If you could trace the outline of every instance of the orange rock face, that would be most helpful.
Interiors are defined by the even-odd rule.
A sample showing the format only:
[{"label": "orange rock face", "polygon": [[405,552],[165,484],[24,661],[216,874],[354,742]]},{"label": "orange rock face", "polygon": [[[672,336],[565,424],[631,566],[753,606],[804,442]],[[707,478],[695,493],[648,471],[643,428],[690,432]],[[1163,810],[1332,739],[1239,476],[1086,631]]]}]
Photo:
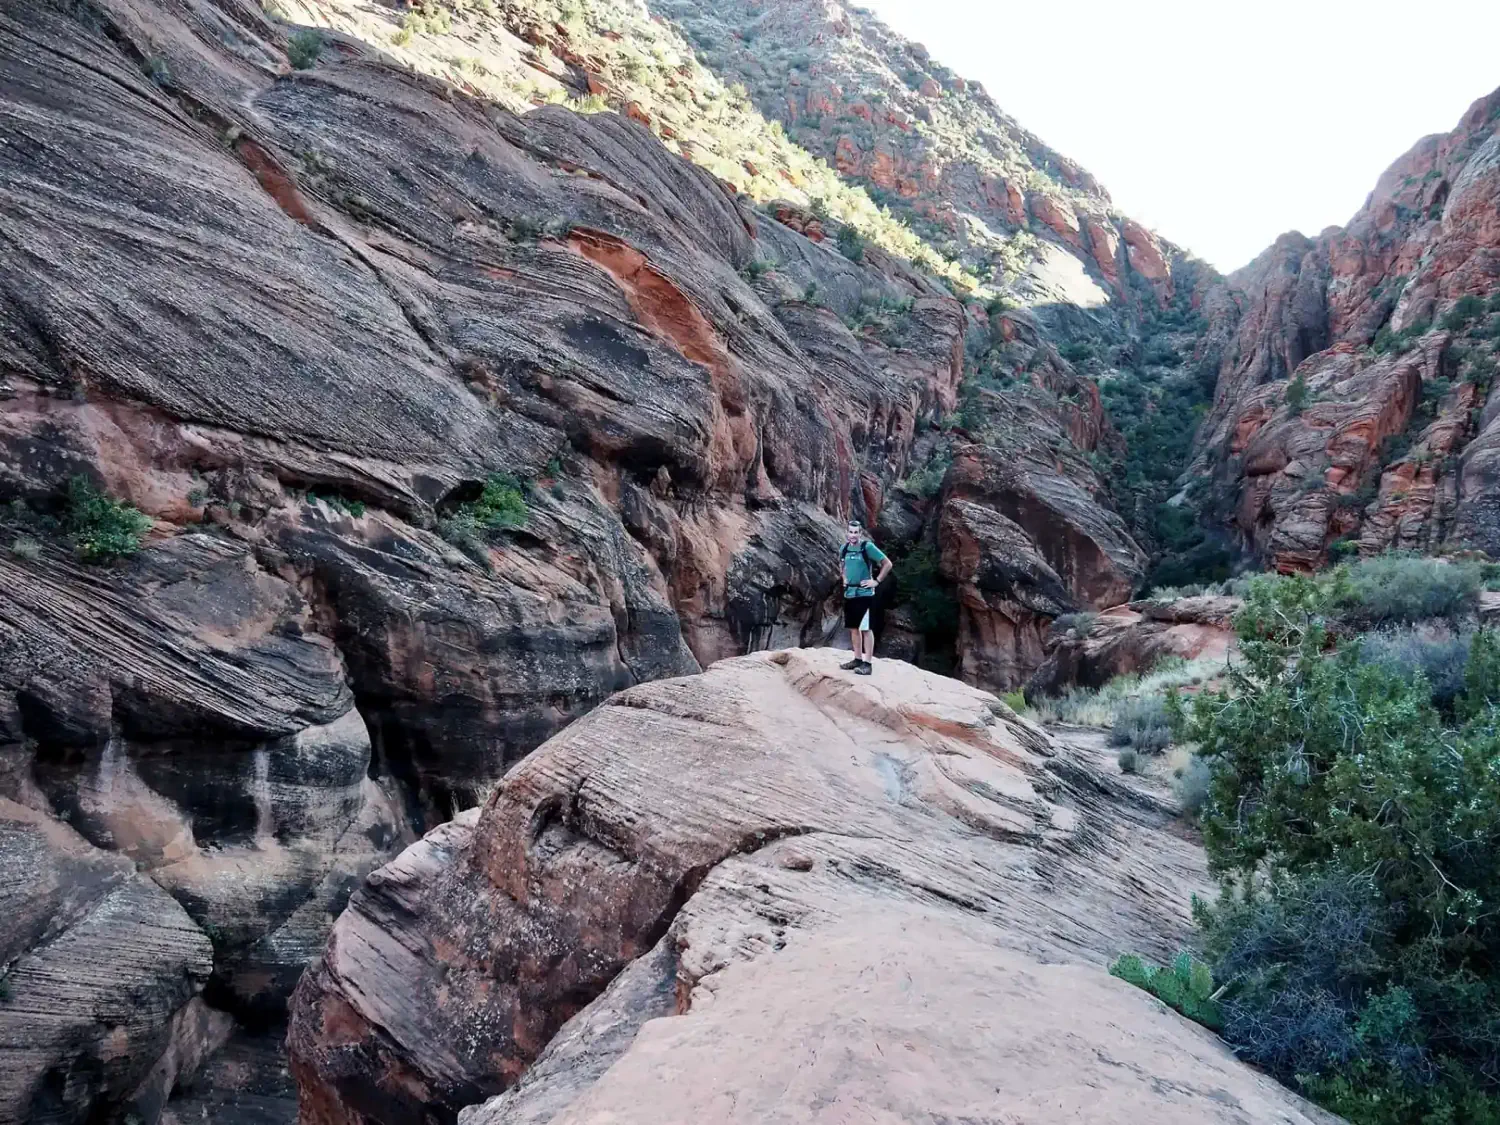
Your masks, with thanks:
[{"label": "orange rock face", "polygon": [[1164,303],[1172,297],[1171,273],[1169,265],[1158,241],[1151,233],[1132,220],[1126,218],[1122,223],[1122,233],[1127,246],[1127,257],[1132,270],[1152,283]]},{"label": "orange rock face", "polygon": [[1017,186],[1002,177],[992,175],[984,177],[982,184],[985,200],[1004,215],[1005,221],[1014,228],[1024,225],[1026,218],[1023,194]]},{"label": "orange rock face", "polygon": [[1028,196],[1027,201],[1033,214],[1070,246],[1082,249],[1081,227],[1077,216],[1073,209],[1065,200],[1043,193],[1034,193]]},{"label": "orange rock face", "polygon": [[1119,236],[1112,224],[1091,216],[1085,219],[1084,225],[1088,235],[1089,248],[1100,271],[1111,285],[1118,287],[1119,283],[1117,260],[1119,244]]},{"label": "orange rock face", "polygon": [[[1235,492],[1233,525],[1248,548],[1282,570],[1304,570],[1326,563],[1330,545],[1340,540],[1366,554],[1393,548],[1427,550],[1474,547],[1500,554],[1500,433],[1492,384],[1498,344],[1490,321],[1500,301],[1500,97],[1500,90],[1475,104],[1451,134],[1424,139],[1384,173],[1366,205],[1347,226],[1312,239],[1290,233],[1230,280],[1239,321],[1220,370],[1215,404],[1200,434],[1199,476],[1217,472],[1218,490]],[[1132,268],[1150,268],[1126,224]],[[1294,377],[1307,389],[1300,410],[1286,400]],[[1444,329],[1465,297],[1472,314]]]}]

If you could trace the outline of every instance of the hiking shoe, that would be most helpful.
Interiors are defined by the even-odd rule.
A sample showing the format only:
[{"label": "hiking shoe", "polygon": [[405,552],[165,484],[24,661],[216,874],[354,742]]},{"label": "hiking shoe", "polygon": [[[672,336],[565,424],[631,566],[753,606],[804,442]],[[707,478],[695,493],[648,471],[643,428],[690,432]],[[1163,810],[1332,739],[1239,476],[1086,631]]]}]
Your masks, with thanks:
[{"label": "hiking shoe", "polygon": [[858,670],[864,662],[860,658],[856,657],[853,659],[844,663],[839,666],[841,670]]},{"label": "hiking shoe", "polygon": [[872,674],[873,670],[871,663],[863,661],[860,661],[859,666],[854,669],[856,675],[868,676]]}]

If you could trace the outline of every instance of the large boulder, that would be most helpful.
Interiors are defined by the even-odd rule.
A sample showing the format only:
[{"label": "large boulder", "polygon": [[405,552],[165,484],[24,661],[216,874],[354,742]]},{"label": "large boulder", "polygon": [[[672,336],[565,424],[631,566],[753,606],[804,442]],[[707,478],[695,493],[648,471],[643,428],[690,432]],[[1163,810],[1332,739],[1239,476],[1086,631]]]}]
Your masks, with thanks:
[{"label": "large boulder", "polygon": [[1046,658],[1027,683],[1026,691],[1031,697],[1055,695],[1073,686],[1098,689],[1119,675],[1144,674],[1165,658],[1211,663],[1226,660],[1236,643],[1232,620],[1242,603],[1235,597],[1199,596],[1170,600],[1152,600],[1117,606],[1096,614],[1085,614],[1055,622],[1046,639]]},{"label": "large boulder", "polygon": [[631,688],[551,740],[509,774],[485,807],[437,830],[370,878],[336,925],[324,955],[298,986],[289,1041],[305,1125],[440,1122],[815,1120],[831,1105],[859,1118],[914,1122],[983,1112],[1043,1123],[1133,1116],[1163,1122],[1320,1121],[1327,1119],[1236,1059],[1222,1043],[1104,971],[1109,958],[1126,948],[1166,957],[1189,933],[1188,898],[1207,884],[1202,853],[1147,805],[1111,805],[1090,769],[986,692],[888,660],[868,680],[839,671],[833,650],[789,650],[722,661],[701,675]]},{"label": "large boulder", "polygon": [[966,681],[1009,688],[1020,682],[1043,660],[1043,644],[1049,621],[1077,607],[1072,594],[1049,564],[1040,555],[1035,544],[1015,522],[991,509],[956,498],[943,507],[939,530],[943,574],[956,585],[960,604],[961,670]]}]

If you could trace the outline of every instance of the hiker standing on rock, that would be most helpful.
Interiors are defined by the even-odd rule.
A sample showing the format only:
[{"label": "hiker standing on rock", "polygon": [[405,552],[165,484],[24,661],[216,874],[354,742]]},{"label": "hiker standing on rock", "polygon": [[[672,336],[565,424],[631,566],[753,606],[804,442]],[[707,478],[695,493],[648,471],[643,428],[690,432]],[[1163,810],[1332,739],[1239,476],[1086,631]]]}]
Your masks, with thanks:
[{"label": "hiker standing on rock", "polygon": [[857,521],[849,521],[846,542],[840,550],[841,578],[844,584],[844,618],[850,634],[853,659],[840,666],[845,670],[851,670],[860,675],[871,675],[875,640],[874,617],[877,611],[877,593],[880,582],[891,572],[892,563],[882,551],[866,538],[862,525]]}]

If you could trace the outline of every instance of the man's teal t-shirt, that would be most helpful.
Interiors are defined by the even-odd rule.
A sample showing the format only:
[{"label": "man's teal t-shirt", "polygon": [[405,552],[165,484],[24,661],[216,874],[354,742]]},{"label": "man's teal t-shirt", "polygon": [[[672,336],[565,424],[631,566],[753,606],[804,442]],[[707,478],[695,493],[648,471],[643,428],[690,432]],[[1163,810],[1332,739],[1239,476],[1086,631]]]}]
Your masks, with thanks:
[{"label": "man's teal t-shirt", "polygon": [[875,588],[866,588],[859,585],[862,581],[875,577],[872,567],[884,562],[887,558],[882,551],[871,542],[865,541],[862,546],[851,547],[846,543],[842,549],[842,554],[845,583],[845,597],[871,597],[876,593]]}]

